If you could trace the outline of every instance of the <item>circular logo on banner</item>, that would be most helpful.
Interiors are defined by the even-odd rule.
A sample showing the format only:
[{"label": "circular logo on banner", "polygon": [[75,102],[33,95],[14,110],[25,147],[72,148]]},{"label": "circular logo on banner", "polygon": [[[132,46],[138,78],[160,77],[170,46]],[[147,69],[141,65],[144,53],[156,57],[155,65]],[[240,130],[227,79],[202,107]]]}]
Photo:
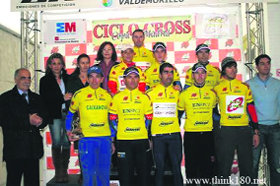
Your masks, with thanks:
[{"label": "circular logo on banner", "polygon": [[108,7],[110,7],[112,4],[112,0],[102,0],[103,2],[103,6]]}]

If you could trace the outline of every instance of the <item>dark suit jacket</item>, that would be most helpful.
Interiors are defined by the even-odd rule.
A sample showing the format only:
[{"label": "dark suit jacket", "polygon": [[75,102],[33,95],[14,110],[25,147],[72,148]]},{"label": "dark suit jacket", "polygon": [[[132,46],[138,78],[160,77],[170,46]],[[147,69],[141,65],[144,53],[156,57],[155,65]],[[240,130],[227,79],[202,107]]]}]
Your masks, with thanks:
[{"label": "dark suit jacket", "polygon": [[[61,112],[62,108],[62,104],[65,103],[64,98],[64,97],[56,80],[53,74],[51,72],[40,79],[40,94],[48,111],[49,117],[49,121],[48,119],[49,124],[53,124],[53,119],[60,119],[62,118],[62,114]],[[62,74],[62,79],[63,79],[65,86],[65,90],[66,88],[67,83],[69,76],[69,75],[65,73]]]},{"label": "dark suit jacket", "polygon": [[[0,124],[3,130],[3,139],[4,143],[3,154],[3,159],[6,160],[10,159],[33,158],[38,159],[43,156],[43,146],[42,137],[39,130],[45,127],[47,123],[45,118],[47,118],[43,103],[39,95],[29,90],[28,93],[29,103],[19,94],[16,86],[11,90],[7,91],[0,96]],[[31,125],[29,121],[29,114],[37,113],[41,117],[43,118],[43,123],[38,127]]]}]

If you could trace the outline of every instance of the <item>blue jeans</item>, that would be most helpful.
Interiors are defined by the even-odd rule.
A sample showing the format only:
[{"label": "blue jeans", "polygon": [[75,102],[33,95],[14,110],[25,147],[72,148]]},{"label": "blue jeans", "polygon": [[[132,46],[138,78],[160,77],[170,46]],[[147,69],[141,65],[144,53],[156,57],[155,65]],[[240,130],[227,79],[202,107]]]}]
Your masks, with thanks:
[{"label": "blue jeans", "polygon": [[280,126],[279,124],[268,126],[270,125],[259,125],[260,137],[260,143],[258,147],[253,149],[253,163],[254,177],[257,178],[258,176],[259,161],[260,161],[261,152],[265,143],[265,145],[267,149],[268,162],[270,170],[270,178],[271,186],[279,186],[280,184]]},{"label": "blue jeans", "polygon": [[168,155],[170,159],[173,176],[173,184],[177,186],[183,186],[183,180],[181,172],[182,150],[182,142],[181,135],[178,131],[178,133],[169,134],[165,134],[152,137],[153,145],[154,161],[155,159],[156,169],[155,184],[156,186],[160,186],[164,185],[164,173],[165,163]]},{"label": "blue jeans", "polygon": [[81,164],[83,175],[83,185],[86,186],[109,186],[110,178],[110,171],[111,149],[111,138],[109,137],[86,137],[79,140],[79,152]]},{"label": "blue jeans", "polygon": [[53,120],[53,124],[50,124],[49,126],[52,139],[52,147],[55,148],[61,148],[61,147],[65,149],[70,148],[70,143],[67,136],[65,126],[65,115],[63,115],[62,119],[55,119]]}]

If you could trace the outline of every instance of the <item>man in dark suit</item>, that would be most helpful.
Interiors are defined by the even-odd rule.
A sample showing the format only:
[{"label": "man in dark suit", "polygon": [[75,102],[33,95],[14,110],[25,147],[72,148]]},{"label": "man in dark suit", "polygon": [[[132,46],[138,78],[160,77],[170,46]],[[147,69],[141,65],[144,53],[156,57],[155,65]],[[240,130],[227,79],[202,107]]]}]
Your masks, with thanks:
[{"label": "man in dark suit", "polygon": [[4,145],[3,152],[3,158],[6,163],[7,175],[7,186],[20,186],[22,174],[24,177],[24,186],[39,186],[39,160],[43,155],[43,146],[42,137],[40,134],[40,130],[46,126],[46,113],[39,95],[29,90],[31,82],[31,76],[29,71],[23,67],[15,71],[15,82],[16,84],[14,88],[4,93],[0,97],[0,124],[2,128]]}]

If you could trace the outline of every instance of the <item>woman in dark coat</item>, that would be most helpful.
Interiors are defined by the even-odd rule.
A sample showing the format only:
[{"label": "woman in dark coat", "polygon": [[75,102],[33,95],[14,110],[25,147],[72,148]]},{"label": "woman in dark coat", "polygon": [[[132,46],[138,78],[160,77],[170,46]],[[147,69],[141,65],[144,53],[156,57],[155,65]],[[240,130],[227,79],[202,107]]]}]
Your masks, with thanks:
[{"label": "woman in dark coat", "polygon": [[[88,79],[87,72],[90,66],[90,57],[86,54],[82,54],[78,56],[77,61],[77,66],[75,70],[70,76],[69,80],[66,87],[67,87],[66,90],[74,95],[74,93],[80,89],[85,87],[88,86]],[[77,149],[78,149],[78,140],[76,141],[74,141],[74,148]],[[81,172],[79,182],[83,181],[82,180],[82,169]],[[70,105],[70,101],[68,101],[67,104],[67,110],[68,110]],[[75,119],[73,120],[77,120],[78,115],[75,115]],[[79,129],[79,126],[75,126],[73,127],[78,127]],[[80,158],[79,159],[80,161]]]},{"label": "woman in dark coat", "polygon": [[66,93],[66,86],[69,76],[65,70],[65,63],[63,57],[60,53],[54,53],[48,58],[47,62],[46,71],[46,75],[40,79],[40,94],[48,110],[49,116],[49,126],[52,139],[52,153],[53,163],[55,167],[55,178],[56,182],[68,182],[68,176],[67,172],[70,156],[70,143],[67,137],[65,128],[66,106],[66,102],[72,98],[72,93]]}]

